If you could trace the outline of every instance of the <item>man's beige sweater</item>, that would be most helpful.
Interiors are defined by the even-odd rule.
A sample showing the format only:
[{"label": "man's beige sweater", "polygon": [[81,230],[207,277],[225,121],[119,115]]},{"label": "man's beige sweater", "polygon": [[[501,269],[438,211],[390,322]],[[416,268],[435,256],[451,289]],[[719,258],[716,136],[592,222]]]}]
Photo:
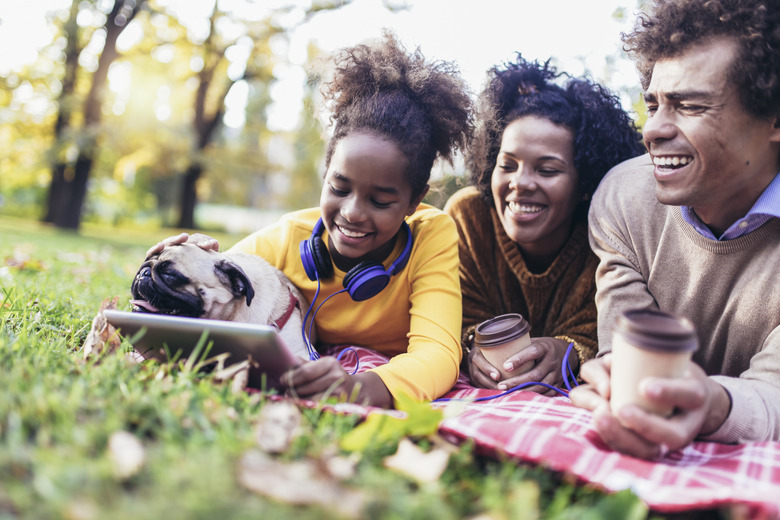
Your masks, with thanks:
[{"label": "man's beige sweater", "polygon": [[687,317],[696,325],[700,344],[693,360],[727,389],[733,401],[730,415],[720,429],[706,439],[722,442],[739,442],[763,440],[780,440],[780,219],[774,218],[753,232],[734,240],[716,241],[703,237],[684,221],[679,207],[663,205],[657,201],[651,162],[647,154],[618,165],[603,180],[594,197],[589,216],[591,246],[600,259],[597,275],[598,330],[600,354],[611,349],[612,326],[621,311],[633,308],[655,308]]}]

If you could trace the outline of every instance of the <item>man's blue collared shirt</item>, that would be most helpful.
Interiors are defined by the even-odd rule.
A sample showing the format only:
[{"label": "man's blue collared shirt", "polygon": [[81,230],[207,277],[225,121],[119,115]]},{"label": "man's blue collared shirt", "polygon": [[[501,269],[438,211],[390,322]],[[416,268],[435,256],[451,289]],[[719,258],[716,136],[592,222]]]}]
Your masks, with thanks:
[{"label": "man's blue collared shirt", "polygon": [[731,240],[747,234],[757,229],[772,218],[780,218],[780,174],[777,174],[773,180],[763,192],[746,215],[732,224],[718,239],[709,228],[700,220],[691,207],[685,206],[681,207],[683,217],[700,235],[713,240]]}]

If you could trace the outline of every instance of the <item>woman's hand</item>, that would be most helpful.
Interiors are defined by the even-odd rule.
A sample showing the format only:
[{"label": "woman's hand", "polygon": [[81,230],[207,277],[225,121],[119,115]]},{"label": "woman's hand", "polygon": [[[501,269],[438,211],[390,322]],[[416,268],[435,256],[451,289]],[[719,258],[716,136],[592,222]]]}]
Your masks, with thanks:
[{"label": "woman's hand", "polygon": [[204,234],[197,233],[190,235],[186,233],[181,233],[181,234],[169,237],[159,242],[153,246],[147,251],[146,256],[147,259],[152,256],[160,253],[167,247],[168,247],[185,243],[192,243],[206,250],[210,250],[219,251],[219,244],[217,240]]},{"label": "woman's hand", "polygon": [[474,348],[469,352],[468,362],[468,366],[471,383],[475,387],[491,389],[498,389],[498,383],[501,378],[499,370],[487,361],[482,354],[479,348]]},{"label": "woman's hand", "polygon": [[[472,384],[479,387],[506,390],[525,383],[534,382],[540,382],[559,388],[563,386],[563,377],[561,371],[561,365],[569,344],[566,340],[549,337],[532,338],[529,346],[507,359],[502,367],[504,371],[511,374],[530,362],[533,367],[503,380],[498,369],[487,362],[478,349],[472,350],[469,359],[469,368]],[[540,385],[524,388],[544,395],[551,396],[560,395],[556,391]],[[577,353],[572,349],[568,362],[576,374],[579,362]]]},{"label": "woman's hand", "polygon": [[335,397],[339,400],[387,408],[391,408],[393,404],[393,398],[379,376],[372,372],[364,372],[360,374],[352,375],[348,374],[336,358],[328,356],[315,361],[305,363],[284,374],[280,379],[281,384],[288,389],[286,394],[304,398],[316,400],[329,397]]}]

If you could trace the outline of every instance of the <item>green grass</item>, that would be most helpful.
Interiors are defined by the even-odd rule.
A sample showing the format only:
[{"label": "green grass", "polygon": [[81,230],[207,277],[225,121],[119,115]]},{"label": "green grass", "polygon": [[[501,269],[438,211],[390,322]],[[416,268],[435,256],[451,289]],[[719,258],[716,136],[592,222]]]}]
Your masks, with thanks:
[{"label": "green grass", "polygon": [[[129,284],[149,245],[170,233],[88,228],[78,234],[64,233],[30,222],[0,217],[0,519],[156,519],[257,518],[324,519],[341,517],[333,506],[293,505],[260,496],[239,484],[238,467],[243,454],[258,449],[254,427],[269,397],[259,394],[233,393],[228,386],[215,383],[209,375],[182,369],[182,365],[129,362],[122,353],[84,360],[80,349],[102,300],[118,295],[120,308],[128,309]],[[366,499],[357,517],[394,519],[461,518],[486,514],[495,519],[510,518],[648,518],[648,514],[635,496],[625,493],[609,496],[588,487],[573,485],[558,475],[511,461],[486,460],[474,455],[468,443],[456,449],[440,481],[422,485],[383,467],[382,458],[394,451],[395,444],[374,445],[358,456],[355,474],[339,483],[340,489],[359,491]],[[321,461],[338,453],[339,440],[356,425],[355,417],[303,409],[301,434],[286,452],[275,457],[276,462]],[[128,477],[117,476],[108,447],[108,439],[116,431],[132,432],[144,445],[147,459],[138,473]],[[219,236],[224,247],[239,237]],[[416,442],[428,447],[433,439],[424,437]]]}]

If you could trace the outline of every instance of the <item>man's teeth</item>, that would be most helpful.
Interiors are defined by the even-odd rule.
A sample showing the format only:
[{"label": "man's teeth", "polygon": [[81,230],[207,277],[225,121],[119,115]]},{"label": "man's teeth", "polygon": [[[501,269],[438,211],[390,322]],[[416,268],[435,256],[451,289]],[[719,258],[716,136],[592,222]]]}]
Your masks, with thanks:
[{"label": "man's teeth", "polygon": [[654,157],[653,162],[655,166],[684,166],[691,162],[692,158],[689,156],[665,156],[661,157]]},{"label": "man's teeth", "polygon": [[546,206],[536,204],[518,203],[513,201],[508,203],[508,207],[511,212],[516,213],[537,213],[542,211]]},{"label": "man's teeth", "polygon": [[346,229],[344,228],[339,227],[340,231],[346,236],[352,238],[361,238],[367,235],[367,233],[354,232]]}]

